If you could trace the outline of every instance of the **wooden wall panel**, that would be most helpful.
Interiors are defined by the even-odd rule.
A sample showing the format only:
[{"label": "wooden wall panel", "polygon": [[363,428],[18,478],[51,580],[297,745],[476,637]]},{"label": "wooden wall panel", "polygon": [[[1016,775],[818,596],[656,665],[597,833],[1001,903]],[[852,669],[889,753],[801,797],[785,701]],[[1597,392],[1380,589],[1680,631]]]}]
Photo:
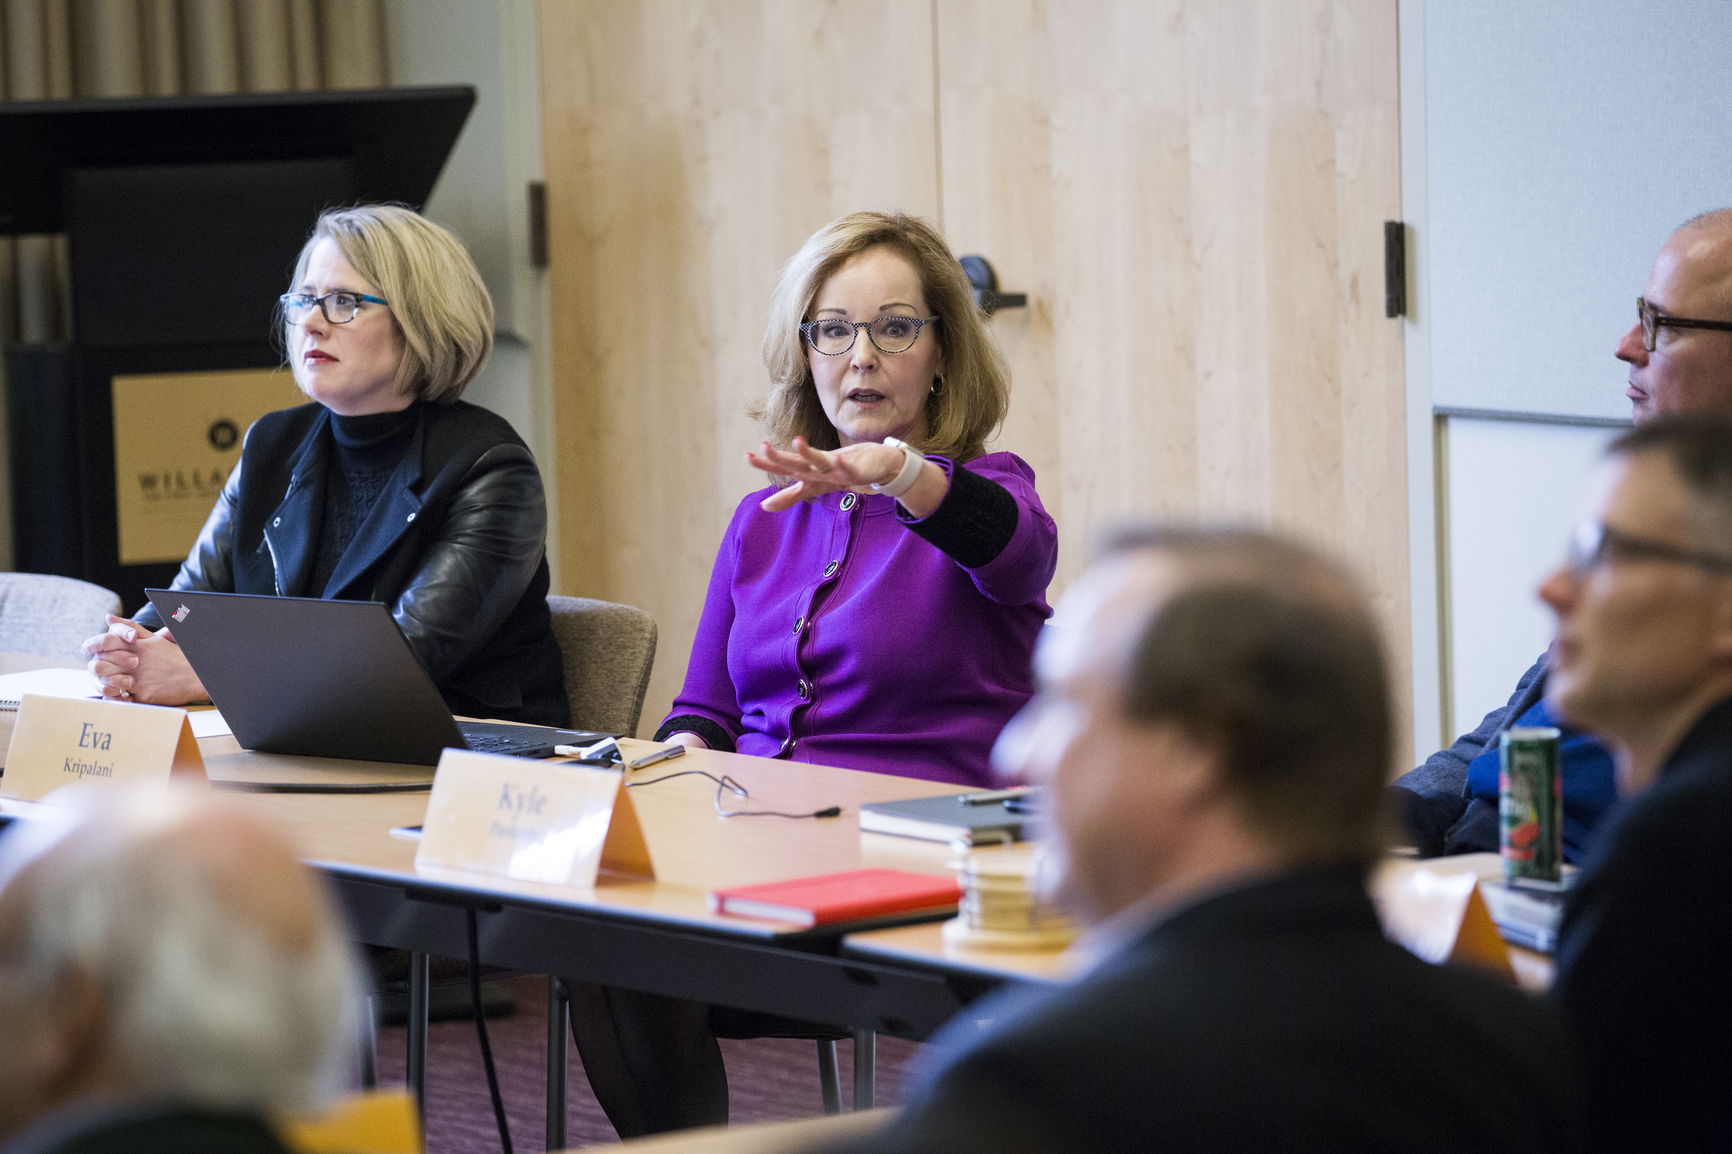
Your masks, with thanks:
[{"label": "wooden wall panel", "polygon": [[1395,5],[1364,0],[1228,0],[1207,4],[1097,0],[936,0],[943,223],[958,251],[985,253],[996,265],[1002,288],[1030,293],[1033,308],[1001,313],[992,323],[1015,368],[1014,412],[999,443],[1032,461],[1063,538],[1059,587],[1076,574],[1100,530],[1127,517],[1190,515],[1244,517],[1296,531],[1350,555],[1366,574],[1406,684],[1409,598],[1401,322],[1383,318],[1381,222],[1399,217]]},{"label": "wooden wall panel", "polygon": [[762,391],[761,335],[775,272],[805,237],[832,217],[860,207],[899,208],[929,216],[937,214],[932,18],[928,0],[859,4],[805,0],[642,0],[545,0],[540,9],[544,155],[549,208],[551,345],[559,455],[548,471],[558,489],[558,591],[638,604],[654,614],[662,630],[659,657],[645,707],[646,727],[654,727],[680,684],[714,552],[733,507],[760,482],[741,457],[756,441],[745,410]]}]

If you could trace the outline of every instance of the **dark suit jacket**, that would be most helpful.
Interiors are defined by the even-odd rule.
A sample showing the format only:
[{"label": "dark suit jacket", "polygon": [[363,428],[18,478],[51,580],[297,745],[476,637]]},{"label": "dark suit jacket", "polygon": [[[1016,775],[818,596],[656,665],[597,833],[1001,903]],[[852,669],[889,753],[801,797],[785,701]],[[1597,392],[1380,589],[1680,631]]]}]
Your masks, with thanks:
[{"label": "dark suit jacket", "polygon": [[1,1154],[292,1154],[271,1128],[254,1116],[169,1107],[145,1107],[89,1111],[74,1108],[45,1120],[5,1147]]},{"label": "dark suit jacket", "polygon": [[[176,588],[385,602],[455,714],[564,725],[569,715],[561,659],[546,603],[549,579],[545,555],[546,513],[541,477],[530,452],[504,419],[474,405],[416,404],[417,424],[402,462],[322,590],[307,588],[315,561],[328,461],[333,451],[329,411],[317,403],[268,414],[249,430],[245,448],[191,553],[172,584]],[[142,624],[159,629],[160,619],[149,605],[137,615]]]},{"label": "dark suit jacket", "polygon": [[968,1011],[995,1019],[978,1035],[969,1023],[948,1028],[939,1043],[959,1049],[932,1074],[911,1079],[917,1090],[904,1115],[860,1148],[881,1151],[1125,1152],[1134,1150],[1247,1152],[1537,1152],[1571,1149],[1579,1105],[1560,1028],[1540,1003],[1469,971],[1425,964],[1383,937],[1371,903],[1352,871],[1300,871],[1204,899],[1160,922],[1071,987],[998,997]]},{"label": "dark suit jacket", "polygon": [[1558,975],[1553,994],[1580,1036],[1586,1067],[1594,1150],[1732,1151],[1732,991],[1724,977],[1732,951],[1732,712],[1731,699],[1704,713],[1667,761],[1656,782],[1612,811],[1566,905],[1557,955]]},{"label": "dark suit jacket", "polygon": [[1495,747],[1502,733],[1543,698],[1548,654],[1544,652],[1522,677],[1505,705],[1486,714],[1475,729],[1458,737],[1449,747],[1433,753],[1426,762],[1398,778],[1391,788],[1395,808],[1421,856],[1494,850],[1498,847],[1497,807],[1467,795],[1469,764],[1485,750]]}]

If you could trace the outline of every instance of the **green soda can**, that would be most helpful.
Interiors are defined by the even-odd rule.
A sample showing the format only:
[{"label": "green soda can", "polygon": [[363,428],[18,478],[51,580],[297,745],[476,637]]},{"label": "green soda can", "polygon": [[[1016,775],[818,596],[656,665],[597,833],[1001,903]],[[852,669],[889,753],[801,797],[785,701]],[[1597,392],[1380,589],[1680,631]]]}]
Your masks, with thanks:
[{"label": "green soda can", "polygon": [[1562,862],[1561,777],[1559,770],[1559,730],[1551,727],[1519,727],[1503,732],[1500,743],[1500,850],[1506,881],[1559,882]]}]

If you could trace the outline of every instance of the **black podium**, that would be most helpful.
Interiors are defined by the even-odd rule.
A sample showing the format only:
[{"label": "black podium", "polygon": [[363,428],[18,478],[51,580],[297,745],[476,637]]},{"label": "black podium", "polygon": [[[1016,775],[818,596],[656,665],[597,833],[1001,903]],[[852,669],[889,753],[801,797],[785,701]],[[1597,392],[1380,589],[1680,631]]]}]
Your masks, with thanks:
[{"label": "black podium", "polygon": [[[473,88],[453,87],[151,99],[0,104],[0,234],[66,233],[70,262],[71,340],[67,345],[14,347],[9,362],[15,568],[84,578],[116,589],[129,609],[142,603],[142,589],[171,579],[180,558],[124,563],[120,552],[112,381],[118,376],[272,368],[283,361],[272,314],[315,217],[324,208],[369,201],[423,205],[475,100]],[[208,510],[222,479],[211,470],[178,470],[170,460],[144,478],[121,477],[119,484],[179,485]],[[212,444],[232,443],[238,422],[205,414]],[[160,401],[174,418],[172,391]]]}]

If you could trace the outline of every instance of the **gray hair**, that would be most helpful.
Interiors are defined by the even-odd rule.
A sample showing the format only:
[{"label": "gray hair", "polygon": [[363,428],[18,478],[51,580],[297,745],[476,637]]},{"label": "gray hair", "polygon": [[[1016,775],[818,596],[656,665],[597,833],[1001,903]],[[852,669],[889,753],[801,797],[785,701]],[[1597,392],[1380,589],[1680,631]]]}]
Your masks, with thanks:
[{"label": "gray hair", "polygon": [[312,943],[286,946],[249,922],[197,863],[163,849],[151,835],[169,829],[189,811],[180,801],[137,799],[126,813],[105,812],[103,836],[71,838],[81,824],[63,817],[22,823],[0,841],[0,886],[23,885],[26,897],[14,963],[28,996],[52,997],[65,972],[74,968],[93,977],[108,999],[115,1058],[137,1094],[222,1111],[306,1110],[325,1105],[343,1090],[363,988],[355,959],[327,909]]}]

